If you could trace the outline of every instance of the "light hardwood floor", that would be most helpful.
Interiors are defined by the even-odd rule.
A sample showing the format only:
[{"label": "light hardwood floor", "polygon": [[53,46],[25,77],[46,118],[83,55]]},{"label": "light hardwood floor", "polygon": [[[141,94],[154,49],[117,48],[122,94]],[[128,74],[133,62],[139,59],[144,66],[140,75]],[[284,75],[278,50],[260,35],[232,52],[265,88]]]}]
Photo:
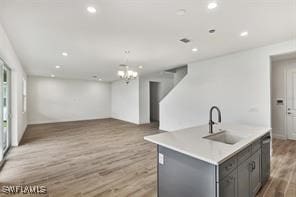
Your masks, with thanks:
[{"label": "light hardwood floor", "polygon": [[[0,173],[0,185],[45,185],[48,189],[48,194],[43,196],[57,197],[64,196],[70,197],[83,196],[106,196],[117,197],[122,196],[149,197],[156,196],[156,146],[143,140],[144,135],[154,134],[159,132],[155,125],[146,125],[140,126],[113,119],[85,121],[62,123],[48,124],[29,126],[22,141],[21,146],[12,149],[9,154],[5,165]],[[273,140],[273,153],[271,177],[267,185],[263,187],[258,195],[260,197],[296,197],[296,141]]]},{"label": "light hardwood floor", "polygon": [[296,141],[290,140],[285,140],[273,139],[273,153],[271,165],[271,176],[267,184],[262,188],[260,192],[257,196],[260,197],[296,197]]},{"label": "light hardwood floor", "polygon": [[144,135],[154,134],[158,132],[157,128],[153,125],[148,125],[140,126],[113,119],[100,120],[86,121],[39,125],[29,126],[22,141],[22,145],[12,149],[8,156],[7,161],[0,174],[0,182],[5,185],[9,184],[16,185],[46,185],[48,189],[48,196],[56,197],[65,196],[137,196],[154,196],[156,189],[156,146],[143,140]]}]

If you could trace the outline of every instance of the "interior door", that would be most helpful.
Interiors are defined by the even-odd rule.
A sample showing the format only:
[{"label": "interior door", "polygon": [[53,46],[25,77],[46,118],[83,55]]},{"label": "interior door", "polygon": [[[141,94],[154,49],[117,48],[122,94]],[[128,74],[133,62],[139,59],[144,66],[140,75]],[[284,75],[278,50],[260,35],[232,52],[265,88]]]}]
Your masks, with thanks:
[{"label": "interior door", "polygon": [[287,112],[286,121],[287,138],[292,139],[296,140],[296,68],[291,68],[287,70],[287,86],[286,93],[287,105],[286,114]]}]

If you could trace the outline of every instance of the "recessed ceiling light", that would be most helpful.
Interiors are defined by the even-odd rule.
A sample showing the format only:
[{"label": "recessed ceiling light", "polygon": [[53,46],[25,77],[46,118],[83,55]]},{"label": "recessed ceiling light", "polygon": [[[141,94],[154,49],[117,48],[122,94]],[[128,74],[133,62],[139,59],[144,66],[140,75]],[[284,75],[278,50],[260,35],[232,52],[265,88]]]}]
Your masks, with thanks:
[{"label": "recessed ceiling light", "polygon": [[184,16],[186,14],[186,10],[184,9],[181,9],[177,10],[176,14],[180,16]]},{"label": "recessed ceiling light", "polygon": [[55,66],[57,69],[60,69],[61,67],[62,66],[59,65]]},{"label": "recessed ceiling light", "polygon": [[215,2],[212,2],[208,4],[208,9],[210,10],[214,9],[219,5]]},{"label": "recessed ceiling light", "polygon": [[53,74],[51,74],[51,77],[54,78],[56,76]]},{"label": "recessed ceiling light", "polygon": [[102,81],[101,77],[99,80],[100,81]]},{"label": "recessed ceiling light", "polygon": [[90,6],[86,8],[88,9],[87,10],[88,12],[93,14],[96,13],[96,8],[95,8],[91,6]]},{"label": "recessed ceiling light", "polygon": [[143,66],[141,65],[137,67],[140,69],[143,69]]},{"label": "recessed ceiling light", "polygon": [[241,32],[240,36],[243,37],[248,36],[248,32],[246,31],[242,31],[244,32]]},{"label": "recessed ceiling light", "polygon": [[197,52],[199,50],[197,48],[193,48],[192,50],[193,52]]},{"label": "recessed ceiling light", "polygon": [[67,55],[68,57],[68,53],[67,52],[63,52],[62,55],[66,57]]}]

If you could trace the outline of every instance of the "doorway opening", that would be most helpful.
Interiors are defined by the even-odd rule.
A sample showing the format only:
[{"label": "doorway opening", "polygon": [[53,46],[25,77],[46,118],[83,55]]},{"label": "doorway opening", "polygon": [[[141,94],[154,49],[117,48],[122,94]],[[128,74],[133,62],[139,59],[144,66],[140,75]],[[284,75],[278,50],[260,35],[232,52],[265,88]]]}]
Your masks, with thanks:
[{"label": "doorway opening", "polygon": [[285,139],[291,139],[296,140],[296,53],[290,53],[288,54],[279,55],[271,57],[271,120],[273,137]]},{"label": "doorway opening", "polygon": [[150,93],[150,122],[154,122],[159,123],[159,110],[160,92],[160,82],[154,82],[150,81],[149,83]]}]

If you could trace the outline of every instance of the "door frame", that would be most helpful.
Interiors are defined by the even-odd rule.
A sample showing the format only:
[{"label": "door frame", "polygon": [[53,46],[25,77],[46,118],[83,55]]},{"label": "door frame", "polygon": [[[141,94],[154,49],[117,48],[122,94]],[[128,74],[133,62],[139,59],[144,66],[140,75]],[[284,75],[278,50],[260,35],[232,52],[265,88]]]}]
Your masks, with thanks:
[{"label": "door frame", "polygon": [[291,70],[296,70],[296,62],[294,65],[293,63],[289,64],[291,62],[288,60],[284,62],[285,73],[285,77],[284,75],[285,83],[285,89],[284,87],[285,95],[285,100],[286,104],[285,109],[285,118],[284,116],[285,124],[284,126],[285,130],[285,138],[288,139],[296,140],[296,136],[292,138],[290,136],[288,129],[288,85],[289,81],[288,76],[288,72]]},{"label": "door frame", "polygon": [[[281,135],[275,135],[274,133],[272,134],[275,138],[284,139],[289,139],[288,128],[288,104],[287,106],[288,101],[287,97],[288,87],[288,74],[289,70],[294,69],[296,69],[295,63],[294,65],[295,59],[288,59],[284,60],[284,59],[279,61],[283,62],[282,63],[283,69],[283,86],[284,84],[283,91],[283,97],[280,97],[283,99],[284,103],[283,124],[283,134]],[[272,72],[274,64],[273,66],[274,61],[270,60],[270,115],[271,113],[270,117],[271,127],[273,124],[273,102],[275,102],[272,91],[273,91],[272,81],[274,80]]]}]

